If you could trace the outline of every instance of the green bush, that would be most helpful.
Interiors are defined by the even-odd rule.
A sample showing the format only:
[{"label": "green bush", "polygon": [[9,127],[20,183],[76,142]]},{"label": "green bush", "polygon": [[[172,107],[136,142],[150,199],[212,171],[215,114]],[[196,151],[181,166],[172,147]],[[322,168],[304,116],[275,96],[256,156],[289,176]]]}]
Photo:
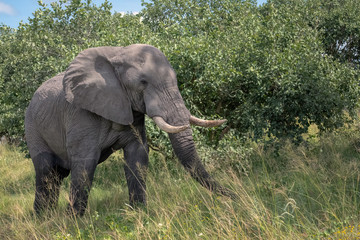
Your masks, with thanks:
[{"label": "green bush", "polygon": [[[39,1],[40,6],[28,23],[23,23],[16,29],[0,26],[0,135],[19,137],[23,136],[24,111],[34,91],[45,80],[66,69],[70,61],[83,49],[104,45],[123,46],[135,43],[147,43],[159,48],[165,53],[177,73],[180,89],[187,106],[195,116],[212,118],[223,117],[229,120],[226,129],[197,130],[201,134],[207,136],[206,141],[213,143],[219,140],[229,129],[234,129],[235,135],[261,139],[265,136],[272,138],[288,138],[298,141],[311,124],[316,124],[321,131],[329,131],[344,125],[353,118],[359,98],[358,85],[359,81],[358,50],[354,46],[360,21],[356,14],[358,2],[350,0],[337,0],[333,5],[317,0],[270,0],[262,6],[257,6],[256,1],[218,0],[214,1],[198,0],[155,0],[144,3],[144,10],[138,15],[111,13],[111,4],[105,1],[99,8],[88,1],[73,0],[68,2],[63,0],[47,6]],[[157,142],[164,142],[164,136],[157,134],[154,127],[150,134]],[[330,49],[336,41],[343,47]],[[339,18],[345,12],[350,12],[343,19]]]},{"label": "green bush", "polygon": [[154,42],[168,55],[176,70],[183,95],[190,109],[197,114],[208,116],[219,115],[229,119],[228,125],[239,133],[260,139],[266,135],[270,137],[287,138],[299,140],[311,124],[317,124],[322,131],[335,129],[347,122],[357,108],[359,71],[351,66],[339,62],[331,56],[327,55],[323,42],[323,30],[310,24],[321,7],[314,8],[315,1],[269,1],[263,6],[257,7],[254,1],[233,1],[229,0],[215,1],[158,1],[146,4],[143,22],[159,35]]},{"label": "green bush", "polygon": [[317,22],[317,26],[315,25],[321,34],[321,40],[327,54],[331,55],[342,62],[352,64],[358,68],[360,61],[360,28],[358,27],[360,22],[360,2],[355,0],[345,0],[323,1],[314,1],[313,6],[318,6],[317,16],[321,16],[321,20]]}]

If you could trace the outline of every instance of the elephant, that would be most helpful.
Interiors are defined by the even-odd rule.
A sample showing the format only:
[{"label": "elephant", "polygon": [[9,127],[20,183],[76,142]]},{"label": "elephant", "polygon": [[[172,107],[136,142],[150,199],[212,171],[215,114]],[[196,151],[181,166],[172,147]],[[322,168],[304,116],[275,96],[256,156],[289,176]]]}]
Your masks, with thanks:
[{"label": "elephant", "polygon": [[160,129],[167,132],[175,154],[186,170],[204,187],[218,194],[230,197],[235,195],[213,179],[205,169],[196,151],[190,124],[206,127],[214,127],[223,124],[226,120],[204,120],[193,116],[186,107],[178,88],[176,74],[166,57],[160,50],[152,46],[143,44],[135,44],[124,47],[98,47],[86,49],[78,54],[65,71],[46,81],[36,90],[25,113],[25,137],[35,171],[36,187],[34,205],[34,209],[37,214],[55,207],[58,201],[60,186],[64,178],[71,174],[68,210],[77,215],[83,215],[86,208],[96,166],[108,158],[114,151],[122,149],[125,161],[124,168],[129,194],[130,205],[146,204],[146,170],[148,166],[148,147],[145,128],[145,114],[153,120]]}]

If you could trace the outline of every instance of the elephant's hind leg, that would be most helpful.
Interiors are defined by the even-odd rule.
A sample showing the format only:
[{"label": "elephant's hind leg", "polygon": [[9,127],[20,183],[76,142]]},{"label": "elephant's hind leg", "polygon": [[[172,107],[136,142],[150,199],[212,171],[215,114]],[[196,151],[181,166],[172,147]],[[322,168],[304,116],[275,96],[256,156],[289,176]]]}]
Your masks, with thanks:
[{"label": "elephant's hind leg", "polygon": [[33,162],[35,167],[36,177],[36,189],[34,205],[35,212],[38,214],[45,210],[50,209],[55,207],[58,201],[59,192],[61,183],[64,178],[69,175],[69,170],[64,169],[56,165],[56,160],[57,156],[55,154],[48,152],[44,152],[39,154],[33,158]]}]

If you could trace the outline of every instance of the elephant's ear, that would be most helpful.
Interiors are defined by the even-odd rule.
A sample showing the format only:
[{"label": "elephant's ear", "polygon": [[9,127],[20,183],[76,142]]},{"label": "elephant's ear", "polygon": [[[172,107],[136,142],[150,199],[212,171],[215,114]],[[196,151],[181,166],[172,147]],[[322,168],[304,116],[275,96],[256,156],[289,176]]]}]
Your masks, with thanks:
[{"label": "elephant's ear", "polygon": [[121,53],[121,47],[99,47],[97,48],[91,48],[84,51],[79,54],[70,65],[66,72],[63,80],[63,84],[65,95],[67,101],[112,121],[124,125],[130,125],[133,121],[133,117],[131,103],[124,88],[116,76],[114,67],[110,64],[110,59]]}]

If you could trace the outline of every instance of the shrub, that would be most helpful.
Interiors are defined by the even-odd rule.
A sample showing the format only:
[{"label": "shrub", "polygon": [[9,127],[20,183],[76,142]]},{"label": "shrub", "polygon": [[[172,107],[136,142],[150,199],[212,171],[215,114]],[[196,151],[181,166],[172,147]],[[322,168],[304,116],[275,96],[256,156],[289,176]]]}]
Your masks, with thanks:
[{"label": "shrub", "polygon": [[[98,8],[89,0],[85,2],[78,0],[68,1],[63,0],[47,6],[39,1],[40,6],[27,25],[23,23],[16,29],[0,26],[0,118],[0,134],[21,137],[23,132],[24,111],[36,88],[45,80],[66,69],[70,61],[83,49],[104,45],[125,46],[134,43],[147,43],[159,48],[165,53],[177,73],[179,86],[187,106],[195,116],[213,118],[222,116],[229,120],[226,129],[198,130],[207,136],[207,142],[215,142],[231,128],[235,130],[236,135],[261,139],[265,136],[272,138],[287,138],[298,141],[311,124],[316,124],[321,131],[329,131],[344,125],[353,118],[358,102],[359,70],[356,66],[357,49],[353,47],[353,39],[347,36],[357,36],[353,24],[357,22],[353,0],[339,0],[332,4],[325,4],[318,0],[269,0],[267,4],[258,7],[254,0],[237,1],[233,0],[208,1],[204,0],[155,0],[143,3],[144,8],[140,15],[111,13],[111,4],[106,1]],[[331,34],[331,25],[337,29],[345,23],[347,29],[341,41],[338,34]],[[350,14],[346,21],[335,21],[347,8]],[[336,52],[328,49],[335,41],[344,45]],[[344,61],[349,55],[353,56],[351,61]],[[157,136],[156,132],[152,130],[150,136]]]}]

